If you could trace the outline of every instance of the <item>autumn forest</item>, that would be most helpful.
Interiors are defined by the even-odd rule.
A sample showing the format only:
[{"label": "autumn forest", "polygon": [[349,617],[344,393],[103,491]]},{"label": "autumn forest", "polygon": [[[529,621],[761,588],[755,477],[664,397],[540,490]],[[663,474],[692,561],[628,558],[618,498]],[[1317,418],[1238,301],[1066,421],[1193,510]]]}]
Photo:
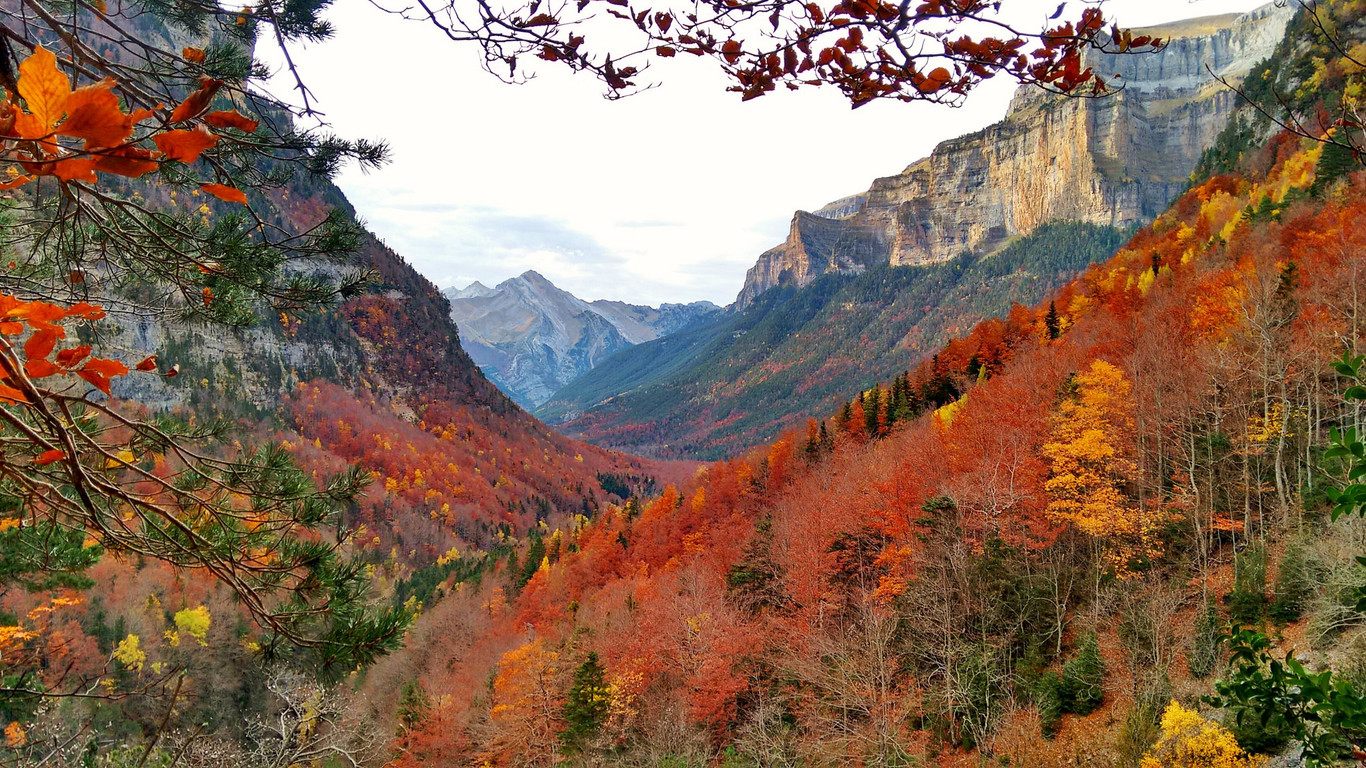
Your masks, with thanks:
[{"label": "autumn forest", "polygon": [[[320,119],[290,49],[331,36],[324,0],[267,0],[240,8],[199,1],[5,0],[0,18],[0,498],[0,764],[17,766],[309,768],[451,766],[1017,766],[1237,768],[1366,764],[1366,154],[1366,2],[1329,0],[1239,18],[1284,18],[1264,56],[1235,77],[1193,59],[1225,114],[1156,216],[1047,219],[971,241],[972,223],[935,237],[962,252],[947,261],[854,263],[794,221],[790,249],[831,247],[825,273],[797,280],[791,267],[766,294],[602,363],[550,403],[604,403],[567,437],[518,407],[470,359],[439,288],[374,234],[332,179],[343,165],[382,166],[386,146],[342,137]],[[1142,118],[1156,124],[1178,98],[1111,79],[1095,57],[1175,56],[1182,39],[1114,24],[1101,6],[1059,7],[1043,28],[1020,27],[983,0],[768,2],[501,4],[454,0],[405,10],[417,29],[478,50],[513,81],[533,67],[566,67],[621,96],[643,87],[648,63],[682,57],[722,69],[738,98],[830,85],[854,106],[877,100],[957,105],[989,78],[1015,81],[1039,121],[1145,97]],[[873,249],[933,232],[930,202],[901,202],[878,231],[867,198],[855,213],[825,211]],[[258,51],[278,47],[294,97],[268,96]],[[1097,187],[1138,183],[1096,159]]]}]

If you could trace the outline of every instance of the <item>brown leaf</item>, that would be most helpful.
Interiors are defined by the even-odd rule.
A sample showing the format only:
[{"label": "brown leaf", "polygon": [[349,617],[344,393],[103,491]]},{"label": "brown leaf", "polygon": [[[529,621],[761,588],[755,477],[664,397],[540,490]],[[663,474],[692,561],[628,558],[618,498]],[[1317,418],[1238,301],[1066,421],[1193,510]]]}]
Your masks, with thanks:
[{"label": "brown leaf", "polygon": [[125,141],[132,133],[134,121],[120,110],[118,98],[111,92],[115,81],[107,78],[99,83],[77,89],[66,101],[67,117],[57,129],[56,134],[84,139],[86,149],[113,147]]},{"label": "brown leaf", "polygon": [[203,118],[206,123],[217,128],[232,128],[249,133],[255,132],[260,122],[248,118],[242,115],[235,110],[227,110],[208,113]]},{"label": "brown leaf", "polygon": [[207,77],[200,77],[200,88],[190,94],[181,104],[176,107],[171,116],[170,122],[181,122],[198,116],[206,110],[217,91],[223,85],[223,81]]},{"label": "brown leaf", "polygon": [[213,183],[202,183],[200,186],[204,191],[221,200],[243,204],[247,204],[247,199],[245,193],[234,187]]},{"label": "brown leaf", "polygon": [[135,147],[124,147],[120,149],[98,155],[95,165],[96,170],[134,178],[156,170],[160,165],[151,159],[153,154],[148,150]]}]

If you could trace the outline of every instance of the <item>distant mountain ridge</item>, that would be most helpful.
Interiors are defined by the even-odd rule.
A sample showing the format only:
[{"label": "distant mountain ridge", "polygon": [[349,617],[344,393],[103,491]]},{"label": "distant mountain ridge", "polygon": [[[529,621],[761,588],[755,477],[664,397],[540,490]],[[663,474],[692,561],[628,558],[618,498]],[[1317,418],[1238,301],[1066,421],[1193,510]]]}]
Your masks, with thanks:
[{"label": "distant mountain ridge", "polygon": [[682,304],[664,303],[658,308],[610,300],[585,301],[558,287],[533,270],[489,288],[477,281],[462,289],[448,289],[444,292],[451,304],[451,317],[459,328],[462,343],[476,364],[507,394],[525,407],[534,407],[548,400],[555,392],[619,350],[675,332],[722,312],[720,307],[705,301]]}]

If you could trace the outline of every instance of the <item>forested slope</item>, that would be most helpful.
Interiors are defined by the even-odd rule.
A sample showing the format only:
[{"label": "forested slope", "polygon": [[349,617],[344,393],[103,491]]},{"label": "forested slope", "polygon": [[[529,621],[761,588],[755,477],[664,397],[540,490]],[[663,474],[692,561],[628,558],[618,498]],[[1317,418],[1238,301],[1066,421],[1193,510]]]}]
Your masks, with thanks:
[{"label": "forested slope", "polygon": [[858,276],[826,274],[801,289],[783,285],[760,295],[751,306],[716,321],[622,351],[565,387],[535,413],[563,431],[597,443],[645,455],[718,458],[771,438],[811,417],[832,411],[846,394],[912,366],[947,339],[987,317],[1006,315],[1014,303],[1034,304],[1091,262],[1109,257],[1125,238],[1117,229],[1086,224],[1054,222],[990,255],[965,254],[945,263],[918,266],[874,266]]},{"label": "forested slope", "polygon": [[[1200,699],[1230,673],[1218,635],[1229,621],[1264,628],[1312,669],[1337,668],[1338,679],[1366,683],[1366,619],[1355,593],[1366,581],[1362,517],[1331,518],[1325,491],[1345,481],[1341,460],[1323,454],[1332,429],[1354,427],[1361,417],[1330,362],[1360,350],[1366,173],[1332,157],[1319,136],[1302,137],[1262,122],[1245,139],[1231,126],[1228,172],[1203,178],[1117,252],[1031,307],[979,324],[907,375],[851,396],[846,407],[741,458],[717,464],[647,504],[610,509],[595,520],[544,536],[542,564],[525,584],[494,580],[468,585],[434,609],[413,640],[420,649],[455,648],[420,663],[386,663],[375,675],[410,683],[398,765],[442,762],[724,765],[868,764],[1157,765],[1260,765],[1255,753],[1295,755],[1288,710],[1213,710]],[[1264,69],[1271,86],[1334,113],[1361,70],[1334,55],[1322,28],[1301,12],[1290,43]],[[1343,760],[1366,739],[1355,689],[1339,687],[1333,728]],[[1336,33],[1360,28],[1361,8],[1346,3],[1323,6]]]}]

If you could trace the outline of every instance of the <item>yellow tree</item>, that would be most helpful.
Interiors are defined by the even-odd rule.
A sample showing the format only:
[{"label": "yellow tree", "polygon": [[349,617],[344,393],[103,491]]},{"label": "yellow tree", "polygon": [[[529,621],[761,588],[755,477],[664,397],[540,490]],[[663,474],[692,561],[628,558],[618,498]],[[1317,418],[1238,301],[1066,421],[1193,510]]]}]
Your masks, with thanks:
[{"label": "yellow tree", "polygon": [[1162,734],[1159,740],[1141,761],[1141,768],[1258,768],[1266,763],[1263,759],[1247,754],[1228,730],[1173,701],[1165,711],[1161,720]]},{"label": "yellow tree", "polygon": [[1046,512],[1056,521],[1071,524],[1091,539],[1120,576],[1126,575],[1128,565],[1140,551],[1136,546],[1145,531],[1140,513],[1123,489],[1137,474],[1137,466],[1122,447],[1126,437],[1132,430],[1130,383],[1120,368],[1098,359],[1074,378],[1074,390],[1059,406],[1049,440],[1041,451],[1050,464],[1050,476],[1045,485],[1051,499]]}]

